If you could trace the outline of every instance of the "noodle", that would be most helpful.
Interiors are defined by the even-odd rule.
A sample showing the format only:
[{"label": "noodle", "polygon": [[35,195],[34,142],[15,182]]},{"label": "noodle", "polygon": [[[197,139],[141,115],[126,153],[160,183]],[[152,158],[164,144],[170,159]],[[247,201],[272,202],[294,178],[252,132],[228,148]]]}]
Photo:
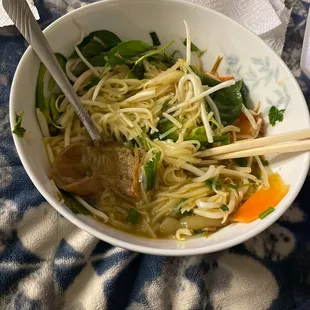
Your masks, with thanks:
[{"label": "noodle", "polygon": [[[80,153],[69,156],[66,160],[77,160],[67,167],[66,173],[71,170],[77,174],[73,176],[75,190],[81,173],[83,178],[81,194],[70,192],[75,200],[95,218],[121,230],[135,234],[155,238],[171,236],[181,241],[202,231],[213,231],[229,223],[231,216],[245,200],[263,186],[268,188],[268,172],[259,156],[250,157],[243,166],[234,160],[225,161],[202,158],[202,150],[231,143],[243,139],[254,139],[261,135],[263,127],[263,121],[257,109],[253,111],[240,104],[234,111],[240,110],[235,118],[228,121],[226,111],[215,96],[219,92],[225,93],[231,91],[237,82],[233,79],[221,82],[217,75],[205,75],[206,81],[213,80],[210,84],[204,82],[197,70],[191,64],[192,59],[195,64],[201,62],[197,53],[192,53],[192,43],[188,24],[184,21],[186,32],[186,59],[175,59],[168,52],[164,52],[173,42],[157,50],[151,47],[129,59],[126,58],[132,49],[117,50],[117,42],[113,42],[113,55],[105,50],[109,47],[104,37],[97,33],[88,39],[100,49],[104,49],[95,61],[92,57],[84,55],[83,39],[74,47],[75,53],[65,64],[64,69],[67,76],[73,83],[73,87],[104,141],[102,152],[109,150],[114,157],[109,159],[95,152],[95,146],[89,146],[87,132],[64,95],[60,93],[55,94],[55,114],[48,117],[38,108],[37,113],[48,157],[52,167],[58,163],[61,156],[76,145],[81,145],[86,148]],[[86,190],[95,188],[99,183],[102,188],[94,195],[84,195]],[[130,188],[124,193],[119,188],[129,180]],[[240,123],[243,119],[251,130],[246,133]],[[61,183],[54,182],[62,192],[69,191]],[[120,166],[125,166],[124,174],[118,179]],[[164,223],[169,224],[169,234],[161,227]],[[113,170],[109,178],[104,174],[113,166]],[[92,182],[94,175],[97,179],[91,187],[86,181]],[[64,182],[70,181],[70,176],[65,175]],[[65,160],[60,164],[60,169],[67,164]],[[88,165],[84,172],[81,165]],[[138,47],[143,50],[145,44]],[[115,149],[120,151],[113,153]]]}]

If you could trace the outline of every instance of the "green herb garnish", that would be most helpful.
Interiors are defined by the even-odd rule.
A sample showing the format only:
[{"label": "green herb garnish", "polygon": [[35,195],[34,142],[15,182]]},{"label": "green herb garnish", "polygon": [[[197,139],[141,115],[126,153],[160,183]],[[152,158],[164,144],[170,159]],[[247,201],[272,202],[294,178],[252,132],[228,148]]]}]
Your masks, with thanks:
[{"label": "green herb garnish", "polygon": [[156,33],[157,32],[150,32],[150,37],[151,35],[152,41],[154,46],[160,46],[161,44],[161,43]]},{"label": "green herb garnish", "polygon": [[208,237],[210,233],[208,231],[204,231],[203,234],[204,237]]},{"label": "green herb garnish", "polygon": [[95,76],[91,78],[89,82],[84,88],[86,90],[88,90],[94,86],[95,86],[99,83],[101,78],[97,76]]},{"label": "green herb garnish", "polygon": [[265,210],[265,211],[260,214],[259,213],[259,218],[262,219],[264,219],[265,218],[275,210],[273,207],[269,207],[269,208]]},{"label": "green herb garnish", "polygon": [[194,66],[190,66],[194,73],[200,78],[202,85],[213,86],[215,86],[221,83],[222,82],[212,77],[211,76],[200,71],[196,68]]},{"label": "green herb garnish", "polygon": [[78,214],[88,215],[92,215],[92,213],[88,210],[78,201],[69,193],[61,190],[60,192],[64,201],[65,205],[69,208],[70,208],[73,213]]},{"label": "green herb garnish", "polygon": [[205,182],[205,184],[211,189],[213,188],[213,184],[215,186],[216,190],[221,190],[222,186],[222,184],[219,180],[214,178],[209,178],[211,179],[207,179]]},{"label": "green herb garnish", "polygon": [[261,161],[264,166],[268,166],[269,164],[269,163],[265,158],[264,156],[259,156],[259,157]]},{"label": "green herb garnish", "polygon": [[253,183],[248,183],[246,184],[237,185],[235,184],[224,184],[224,186],[229,188],[236,189],[249,186],[255,186],[255,184]]},{"label": "green herb garnish", "polygon": [[203,229],[199,229],[197,230],[193,230],[194,232],[194,234],[201,234],[205,232]]},{"label": "green herb garnish", "polygon": [[[222,89],[211,95],[211,96],[219,111],[221,119],[224,125],[228,125],[234,123],[238,118],[241,112],[242,106],[244,99],[242,93],[244,88],[244,84],[242,80],[239,80],[233,85],[229,87]],[[216,86],[222,82],[217,79],[200,71],[196,67],[191,66],[191,68],[195,74],[199,77],[203,85],[212,86]]]},{"label": "green herb garnish", "polygon": [[23,137],[26,130],[21,125],[24,113],[23,110],[18,116],[16,113],[16,122],[14,126],[13,133],[19,137]]},{"label": "green herb garnish", "polygon": [[226,185],[228,188],[237,189],[241,186],[234,184],[228,184]]},{"label": "green herb garnish", "polygon": [[234,160],[238,166],[243,167],[247,167],[248,163],[248,159],[246,158],[238,158],[234,159]]},{"label": "green herb garnish", "polygon": [[181,215],[184,216],[189,216],[193,215],[193,210],[185,211],[182,213],[181,214],[181,210],[179,210]]},{"label": "green herb garnish", "polygon": [[[57,135],[59,133],[59,129],[55,122],[55,116],[59,113],[55,113],[55,109],[54,105],[55,105],[56,98],[52,98],[45,94],[44,90],[45,88],[45,77],[47,69],[43,63],[40,63],[39,71],[37,79],[36,92],[36,108],[39,108],[43,115],[44,115],[47,122],[50,135],[53,136]],[[66,59],[64,56],[59,53],[56,53],[55,56],[63,70],[65,69]],[[55,84],[54,80],[50,80],[49,88],[54,88]]]},{"label": "green herb garnish", "polygon": [[203,229],[199,229],[197,230],[193,230],[194,234],[203,234],[204,237],[208,237],[209,233],[209,232]]},{"label": "green herb garnish", "polygon": [[175,42],[173,41],[171,41],[160,49],[159,50],[155,50],[148,53],[139,58],[135,63],[132,69],[128,75],[129,78],[134,78],[143,79],[144,75],[144,71],[143,61],[148,58],[151,57],[152,57],[163,52],[170,46]]},{"label": "green herb garnish", "polygon": [[[159,130],[159,134],[162,134],[166,132],[175,126],[171,121],[167,120],[168,121],[158,122],[157,129]],[[174,142],[177,141],[179,134],[178,136],[178,131],[174,131],[164,138],[162,139],[165,140],[170,139],[174,141]]]},{"label": "green herb garnish", "polygon": [[[176,206],[177,212],[176,210],[175,218],[179,219],[184,216],[189,216],[193,215],[193,210],[185,211],[182,213],[181,211],[180,204],[184,203],[187,199],[188,198],[181,198],[178,203],[177,208]],[[183,207],[185,204],[182,206]]]},{"label": "green herb garnish", "polygon": [[[191,51],[194,52],[200,52],[201,54],[201,51],[195,44],[191,42]],[[185,47],[186,45],[187,47],[187,39],[184,39],[183,43]]]},{"label": "green herb garnish", "polygon": [[[189,135],[184,137],[185,142],[186,141],[191,140],[196,140],[200,142],[202,146],[207,147],[213,145],[209,143],[205,130],[206,129],[202,126],[199,127],[195,128],[194,128]],[[229,144],[230,140],[230,134],[224,134],[226,135],[218,136],[213,136],[213,142],[215,143],[219,142],[222,144]]]},{"label": "green herb garnish", "polygon": [[[84,57],[85,57],[92,63],[94,58],[95,60],[101,52],[106,52],[110,51],[113,47],[117,46],[121,41],[119,37],[113,33],[107,30],[98,30],[100,31],[95,31],[91,33],[83,39],[82,43],[79,44],[78,47]],[[69,57],[72,58],[78,58],[76,51]]]},{"label": "green herb garnish", "polygon": [[222,211],[229,211],[229,209],[227,205],[226,204],[222,204],[220,208]]},{"label": "green herb garnish", "polygon": [[129,211],[129,212],[128,216],[127,221],[132,224],[138,224],[140,222],[141,214],[133,208],[132,207]]},{"label": "green herb garnish", "polygon": [[276,122],[281,122],[283,121],[285,109],[278,110],[280,109],[276,108],[278,107],[272,106],[269,111],[268,115],[270,124],[273,126],[275,126]]},{"label": "green herb garnish", "polygon": [[239,80],[233,85],[229,87],[220,90],[214,93],[213,98],[212,98],[219,111],[222,122],[225,125],[229,125],[234,123],[238,118],[241,112],[243,103],[243,98],[241,90],[243,86],[243,81]]},{"label": "green herb garnish", "polygon": [[144,168],[146,179],[146,187],[147,191],[149,191],[154,187],[156,179],[157,172],[157,168],[161,153],[157,151],[155,152],[154,152],[152,157],[145,163]]},{"label": "green herb garnish", "polygon": [[[67,62],[66,56],[65,58],[62,54],[58,53],[55,53],[55,56],[58,62],[64,71],[65,71],[65,67]],[[55,78],[51,78],[49,82],[49,87],[47,88],[51,91],[55,87],[56,83],[54,79]]]}]

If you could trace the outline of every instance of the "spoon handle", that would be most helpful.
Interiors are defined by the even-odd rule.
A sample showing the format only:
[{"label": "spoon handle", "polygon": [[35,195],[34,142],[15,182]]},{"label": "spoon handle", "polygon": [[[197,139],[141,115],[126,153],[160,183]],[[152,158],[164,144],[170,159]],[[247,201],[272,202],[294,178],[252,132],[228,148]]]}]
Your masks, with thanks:
[{"label": "spoon handle", "polygon": [[80,100],[58,62],[50,46],[35,19],[30,9],[26,0],[2,0],[3,7],[20,32],[24,37],[44,64],[63,92],[66,97],[73,107],[77,115],[84,125],[93,140],[101,140],[101,137],[98,131],[93,124],[92,120],[82,104]]}]

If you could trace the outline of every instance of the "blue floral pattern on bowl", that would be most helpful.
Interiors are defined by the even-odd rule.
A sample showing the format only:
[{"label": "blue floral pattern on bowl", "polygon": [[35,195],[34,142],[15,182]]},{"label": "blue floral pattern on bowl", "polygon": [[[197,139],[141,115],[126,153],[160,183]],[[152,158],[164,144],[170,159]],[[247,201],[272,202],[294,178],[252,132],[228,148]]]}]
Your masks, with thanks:
[{"label": "blue floral pattern on bowl", "polygon": [[268,97],[262,98],[265,102],[263,114],[267,114],[271,106],[275,106],[280,109],[286,109],[290,102],[291,98],[288,93],[287,88],[284,82],[279,79],[279,66],[272,66],[270,60],[268,56],[263,57],[250,57],[250,65],[245,66],[239,62],[241,57],[231,54],[225,57],[225,71],[227,75],[232,75],[238,79],[243,79],[246,86],[249,91],[253,91],[260,87],[274,87],[274,90],[271,92],[275,95],[272,97]]}]

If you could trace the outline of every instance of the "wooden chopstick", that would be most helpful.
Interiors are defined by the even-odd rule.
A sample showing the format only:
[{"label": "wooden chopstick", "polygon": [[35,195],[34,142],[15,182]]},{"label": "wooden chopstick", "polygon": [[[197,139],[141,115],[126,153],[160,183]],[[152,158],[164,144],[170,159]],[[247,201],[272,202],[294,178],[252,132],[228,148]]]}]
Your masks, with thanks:
[{"label": "wooden chopstick", "polygon": [[[216,155],[219,155],[247,150],[252,149],[264,147],[269,145],[274,146],[275,144],[282,143],[290,141],[299,140],[310,138],[310,129],[306,129],[302,130],[296,131],[271,136],[251,140],[247,140],[234,143],[229,145],[217,147],[212,148],[198,153],[198,157],[211,157],[211,156],[215,158]],[[252,155],[243,155],[246,156],[254,156]],[[273,153],[277,153],[274,149]],[[272,152],[268,150],[269,154]],[[261,152],[263,150],[258,150]],[[264,155],[263,153],[259,155]]]},{"label": "wooden chopstick", "polygon": [[225,154],[212,156],[210,159],[221,160],[231,159],[238,158],[256,156],[272,154],[281,153],[289,153],[305,151],[310,151],[310,140],[301,140],[303,141],[299,141],[289,142],[283,143],[260,147],[233,152],[227,153]]}]

